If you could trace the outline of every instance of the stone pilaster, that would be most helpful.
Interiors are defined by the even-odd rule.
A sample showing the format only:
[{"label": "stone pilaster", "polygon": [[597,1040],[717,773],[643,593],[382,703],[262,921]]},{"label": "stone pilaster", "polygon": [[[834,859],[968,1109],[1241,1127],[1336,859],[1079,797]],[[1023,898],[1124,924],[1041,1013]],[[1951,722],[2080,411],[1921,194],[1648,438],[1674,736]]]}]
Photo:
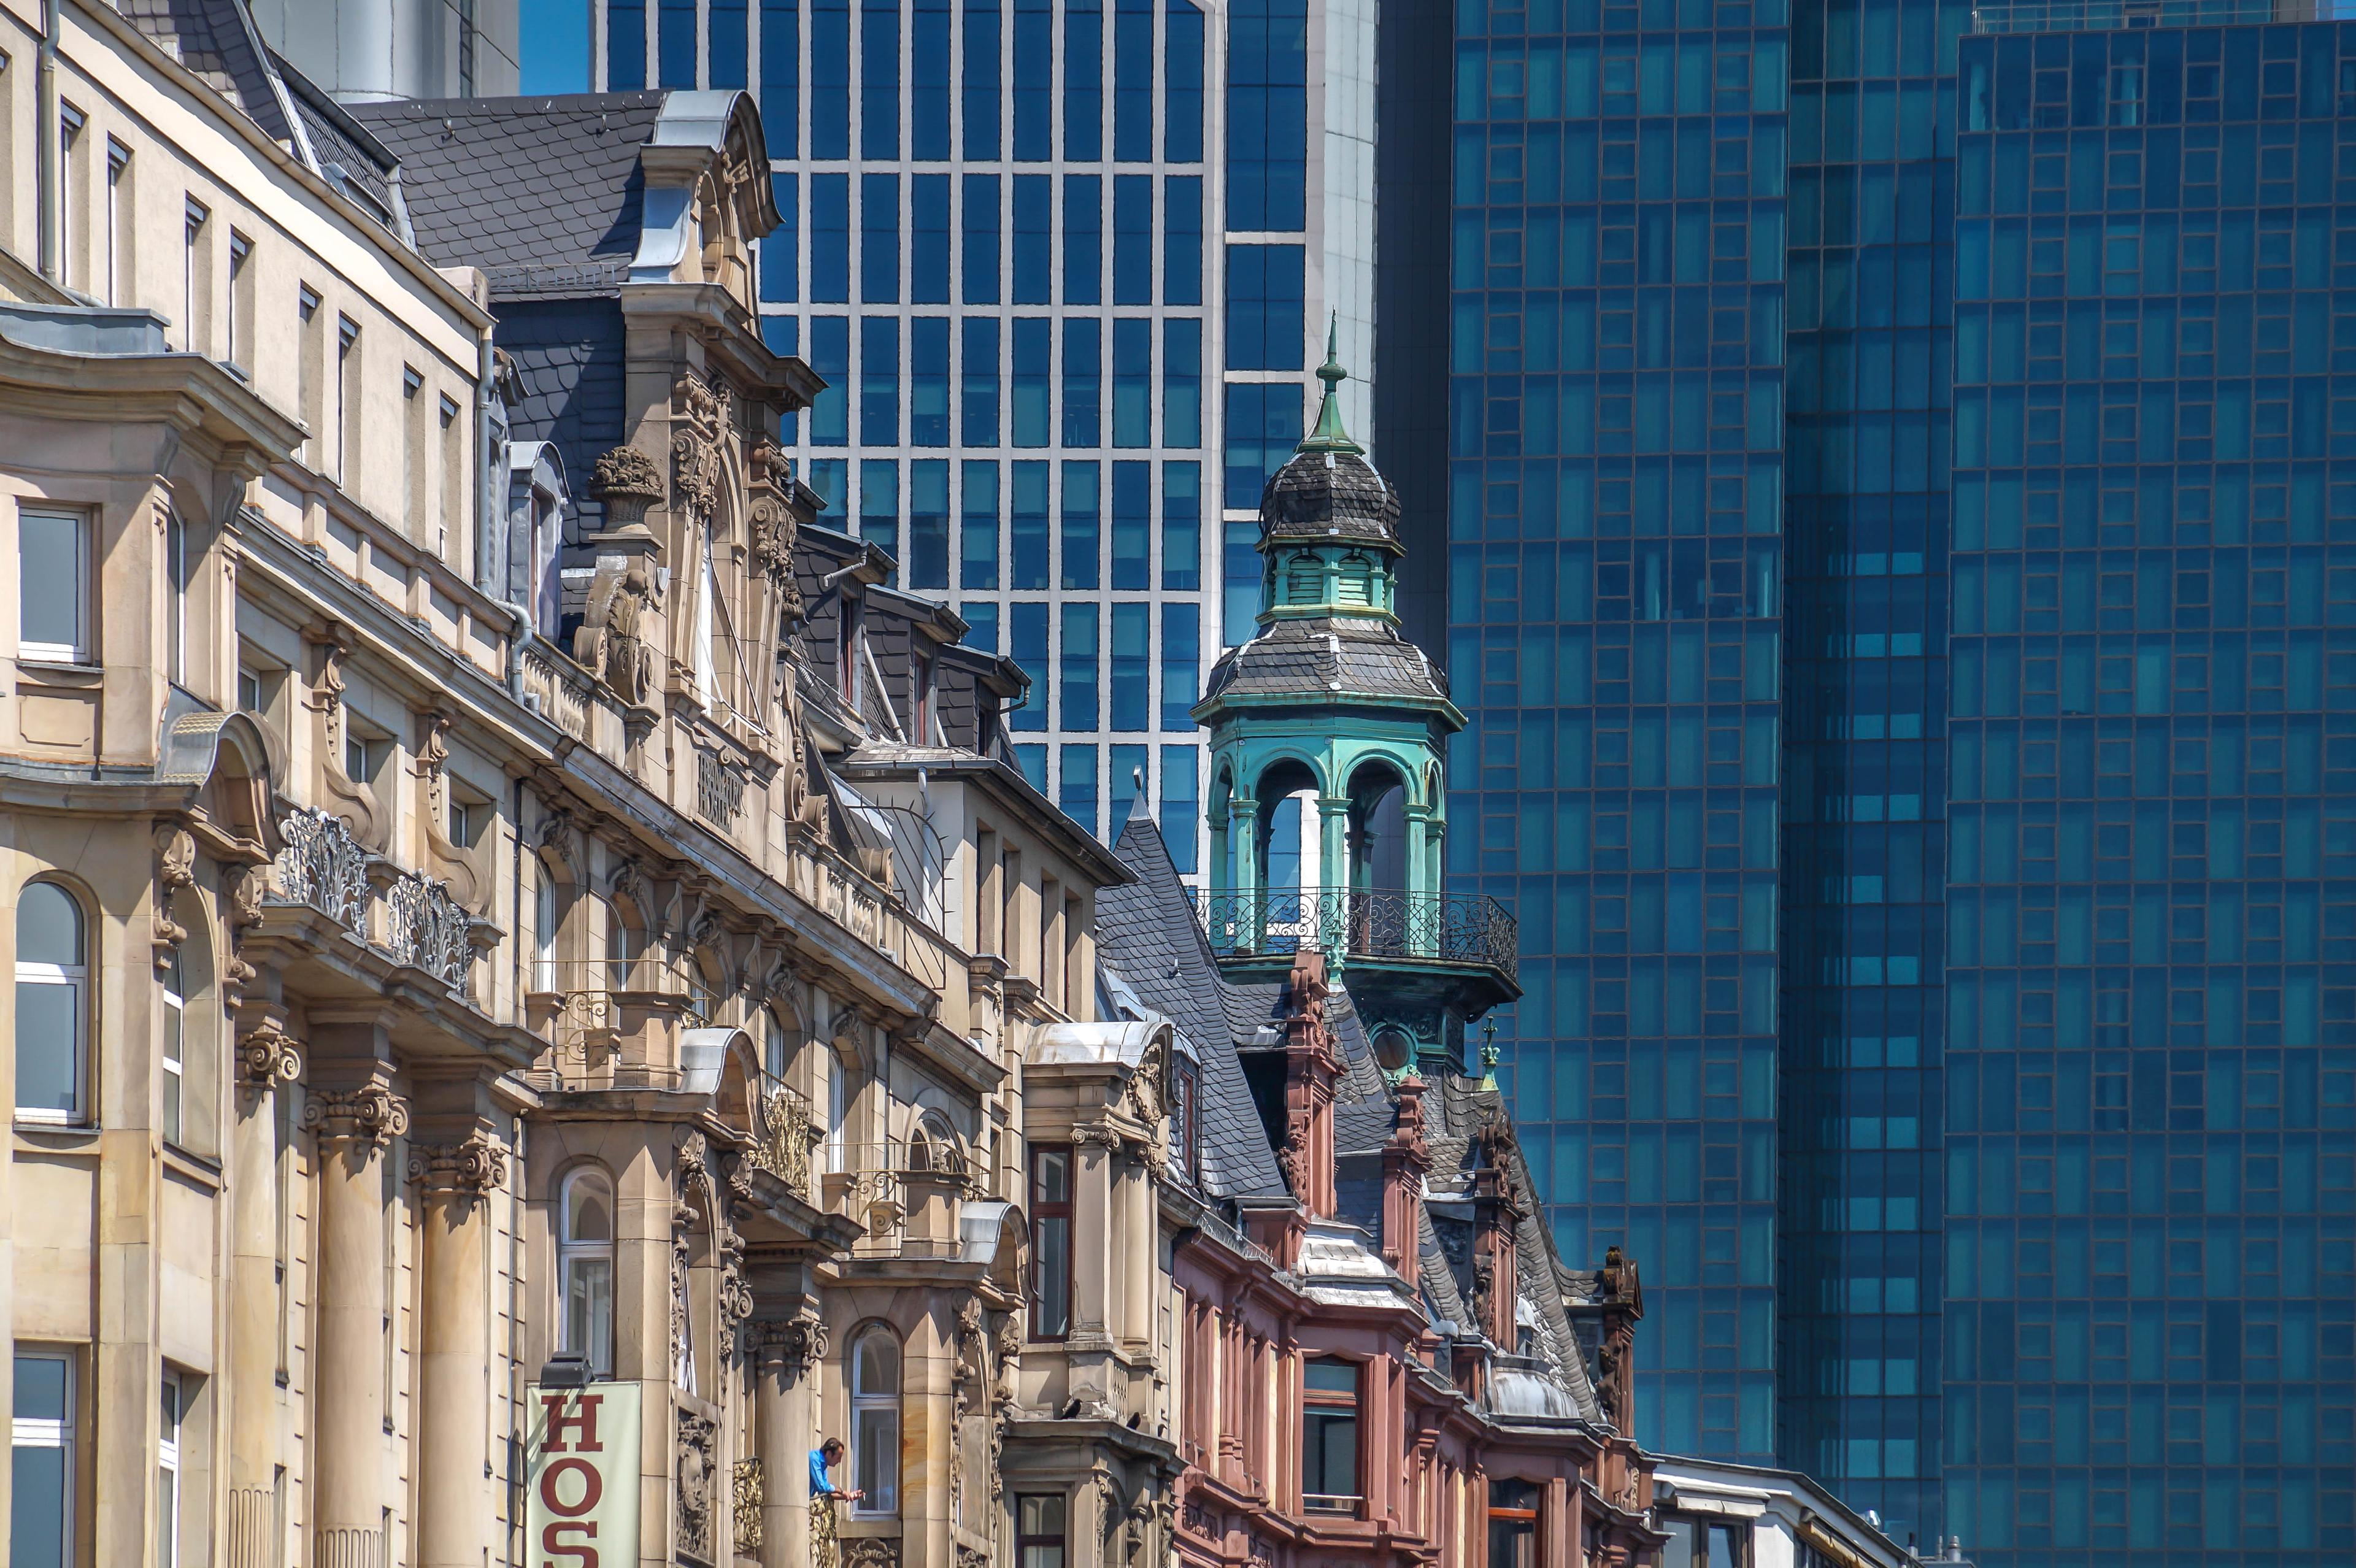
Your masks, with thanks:
[{"label": "stone pilaster", "polygon": [[823,1320],[811,1314],[791,1319],[757,1324],[758,1379],[756,1385],[755,1447],[762,1470],[761,1568],[812,1568],[807,1450],[818,1445],[812,1374],[826,1352],[827,1330]]},{"label": "stone pilaster", "polygon": [[320,1182],[316,1423],[315,1568],[381,1568],[385,1562],[383,1511],[392,1494],[385,1445],[386,1395],[384,1161],[391,1143],[408,1130],[408,1104],[380,1082],[346,1091],[315,1091],[306,1101],[303,1122],[318,1135]]},{"label": "stone pilaster", "polygon": [[423,1199],[421,1371],[416,1464],[419,1478],[417,1542],[419,1568],[479,1568],[483,1543],[494,1535],[487,1464],[490,1346],[487,1272],[490,1194],[506,1183],[507,1150],[479,1130],[458,1144],[412,1146],[408,1168]]},{"label": "stone pilaster", "polygon": [[282,1087],[300,1076],[300,1051],[275,1018],[263,1017],[237,1041],[235,1115],[230,1136],[231,1266],[227,1382],[231,1429],[239,1435],[227,1457],[229,1568],[275,1568],[280,1550],[275,1470],[280,1455],[278,1371],[282,1300],[277,1252],[280,1221],[276,1117]]}]

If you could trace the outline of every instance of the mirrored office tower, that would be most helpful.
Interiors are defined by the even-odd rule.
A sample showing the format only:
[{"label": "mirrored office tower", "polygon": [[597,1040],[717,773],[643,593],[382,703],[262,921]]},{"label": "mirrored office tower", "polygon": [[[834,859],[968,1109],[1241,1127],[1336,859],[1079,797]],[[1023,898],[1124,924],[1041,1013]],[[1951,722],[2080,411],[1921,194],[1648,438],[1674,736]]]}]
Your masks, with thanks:
[{"label": "mirrored office tower", "polygon": [[1333,314],[1345,348],[1371,337],[1374,8],[1359,0],[1247,0],[1223,13],[1180,0],[600,0],[594,33],[596,87],[748,87],[758,95],[787,227],[761,246],[765,331],[816,367],[831,388],[788,438],[837,525],[893,551],[903,588],[951,602],[981,643],[1012,655],[1036,683],[1014,723],[1024,769],[1066,811],[1101,834],[1121,821],[1142,775],[1183,870],[1198,872],[1203,750],[1189,713],[1210,656],[1250,632],[1260,584],[1254,521],[1263,480],[1302,437],[1308,381]]}]

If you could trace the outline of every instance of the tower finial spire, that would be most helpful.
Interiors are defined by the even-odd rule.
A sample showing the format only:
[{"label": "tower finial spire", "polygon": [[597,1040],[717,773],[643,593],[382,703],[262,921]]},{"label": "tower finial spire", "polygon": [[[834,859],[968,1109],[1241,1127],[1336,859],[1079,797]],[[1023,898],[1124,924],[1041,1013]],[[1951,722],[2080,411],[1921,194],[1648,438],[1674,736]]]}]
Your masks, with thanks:
[{"label": "tower finial spire", "polygon": [[1330,317],[1327,359],[1315,373],[1325,385],[1319,415],[1314,430],[1298,444],[1297,451],[1303,453],[1342,452],[1364,455],[1364,448],[1350,437],[1344,427],[1336,396],[1338,386],[1349,375],[1338,361],[1338,310]]}]

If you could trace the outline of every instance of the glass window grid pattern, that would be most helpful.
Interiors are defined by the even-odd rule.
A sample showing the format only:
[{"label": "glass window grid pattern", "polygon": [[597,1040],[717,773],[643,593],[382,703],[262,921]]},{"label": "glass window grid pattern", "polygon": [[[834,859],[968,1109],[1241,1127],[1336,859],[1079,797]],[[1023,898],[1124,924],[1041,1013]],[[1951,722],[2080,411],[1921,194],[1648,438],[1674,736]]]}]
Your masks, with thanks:
[{"label": "glass window grid pattern", "polygon": [[1778,1454],[1838,1487],[1845,1502],[1879,1511],[1897,1537],[1933,1534],[1940,1459],[1941,1159],[1939,946],[1943,924],[1944,765],[1952,220],[1954,37],[1970,23],[1965,7],[1801,4],[1792,16],[1786,311],[1786,601],[1783,916]]},{"label": "glass window grid pattern", "polygon": [[1451,275],[1449,669],[1470,724],[1451,752],[1451,885],[1497,896],[1519,915],[1523,1000],[1494,1017],[1503,1072],[1563,1256],[1585,1261],[1622,1242],[1652,1279],[1636,1424],[1649,1445],[1761,1463],[1774,1456],[1783,345],[1785,19],[1780,0],[1652,0],[1644,5],[1478,0],[1458,6]]},{"label": "glass window grid pattern", "polygon": [[[830,504],[826,522],[891,548],[902,561],[901,584],[946,596],[995,639],[1012,605],[1092,602],[1101,624],[1150,613],[1160,650],[1165,617],[1183,632],[1216,612],[1216,539],[1202,511],[1203,466],[1218,463],[1219,261],[1202,238],[1205,176],[1218,174],[1202,93],[1217,42],[1207,16],[1181,0],[1092,5],[819,0],[765,0],[715,29],[711,1],[676,10],[717,49],[742,34],[773,155],[801,154],[776,195],[810,201],[766,242],[797,253],[762,261],[765,329],[771,341],[834,355],[819,411],[786,432]],[[1100,754],[1112,716],[1099,693],[1094,727],[1066,725],[1058,660],[1033,667],[1035,733],[1057,760]],[[1047,459],[1049,560],[1034,589],[1016,567],[1013,460]],[[1142,583],[1134,560],[1112,561],[1114,458],[1151,462]],[[1050,341],[1044,422],[1024,420],[1012,371],[1016,318],[1042,321]],[[1066,561],[1066,477],[1096,463],[1098,564]],[[1096,418],[1066,406],[1067,370],[1092,361],[1066,357],[1073,317],[1095,333]],[[1195,729],[1162,693],[1181,680],[1166,653],[1156,657],[1146,733],[1193,738]],[[637,56],[616,32],[657,30],[642,10],[608,2],[602,19],[609,81]],[[1184,802],[1200,788],[1168,770],[1166,742],[1141,752],[1157,800]],[[680,24],[667,11],[652,53],[668,80],[682,69]],[[1074,38],[1092,27],[1108,69],[1071,76]],[[1045,220],[1029,270],[1017,186]],[[933,497],[942,458],[950,458],[945,553]],[[1127,774],[1067,798],[1108,802],[1131,794]],[[1047,114],[1046,155],[1015,123],[1036,109]],[[1018,35],[1047,40],[1052,64],[1017,59]],[[704,81],[723,85],[746,73],[713,56]],[[989,492],[993,468],[998,512],[970,511],[968,496]],[[967,361],[982,346],[1003,357],[992,376]],[[1199,67],[1172,61],[1172,44],[1202,51]],[[895,349],[894,364],[868,363],[871,344]],[[1098,808],[1087,825],[1108,835],[1119,827]],[[1098,116],[1093,133],[1071,124],[1076,109]],[[1049,90],[1018,110],[1025,80]],[[1017,13],[1047,25],[1022,34]]]},{"label": "glass window grid pattern", "polygon": [[2356,1555],[2356,1033],[2345,1006],[2356,959],[2356,272],[2340,239],[2356,217],[2356,27],[2325,24],[1963,38],[1959,53],[1946,995],[1945,1511],[1982,1563],[2325,1564]]}]

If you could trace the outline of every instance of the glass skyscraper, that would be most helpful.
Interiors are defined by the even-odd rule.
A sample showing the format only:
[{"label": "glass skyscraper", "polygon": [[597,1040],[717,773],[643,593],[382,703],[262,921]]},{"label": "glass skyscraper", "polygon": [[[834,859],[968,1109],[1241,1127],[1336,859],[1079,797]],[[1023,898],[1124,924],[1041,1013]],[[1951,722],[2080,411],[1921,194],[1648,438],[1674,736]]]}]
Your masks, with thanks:
[{"label": "glass skyscraper", "polygon": [[1639,1424],[1647,1442],[1807,1469],[1905,1538],[1958,1535],[1981,1564],[2340,1563],[2356,1558],[2356,27],[2228,4],[1981,5],[1763,0],[1461,0],[1456,9],[1448,432],[1451,662],[1467,714],[1451,855],[1521,914],[1526,994],[1498,1041],[1553,1220],[1579,1256],[1623,1240],[1656,1282]]},{"label": "glass skyscraper", "polygon": [[1243,0],[1224,9],[1159,0],[596,0],[594,86],[750,89],[759,101],[786,226],[760,246],[763,327],[773,346],[808,359],[830,389],[785,437],[840,526],[893,551],[905,590],[948,600],[975,628],[970,640],[1014,656],[1035,682],[1012,723],[1024,769],[1067,812],[1099,833],[1117,830],[1142,775],[1184,872],[1197,871],[1203,749],[1189,710],[1217,647],[1248,635],[1258,601],[1256,509],[1263,480],[1302,436],[1308,375],[1334,316],[1345,344],[1370,340],[1373,308],[1374,21],[1371,7],[1325,0]]}]

